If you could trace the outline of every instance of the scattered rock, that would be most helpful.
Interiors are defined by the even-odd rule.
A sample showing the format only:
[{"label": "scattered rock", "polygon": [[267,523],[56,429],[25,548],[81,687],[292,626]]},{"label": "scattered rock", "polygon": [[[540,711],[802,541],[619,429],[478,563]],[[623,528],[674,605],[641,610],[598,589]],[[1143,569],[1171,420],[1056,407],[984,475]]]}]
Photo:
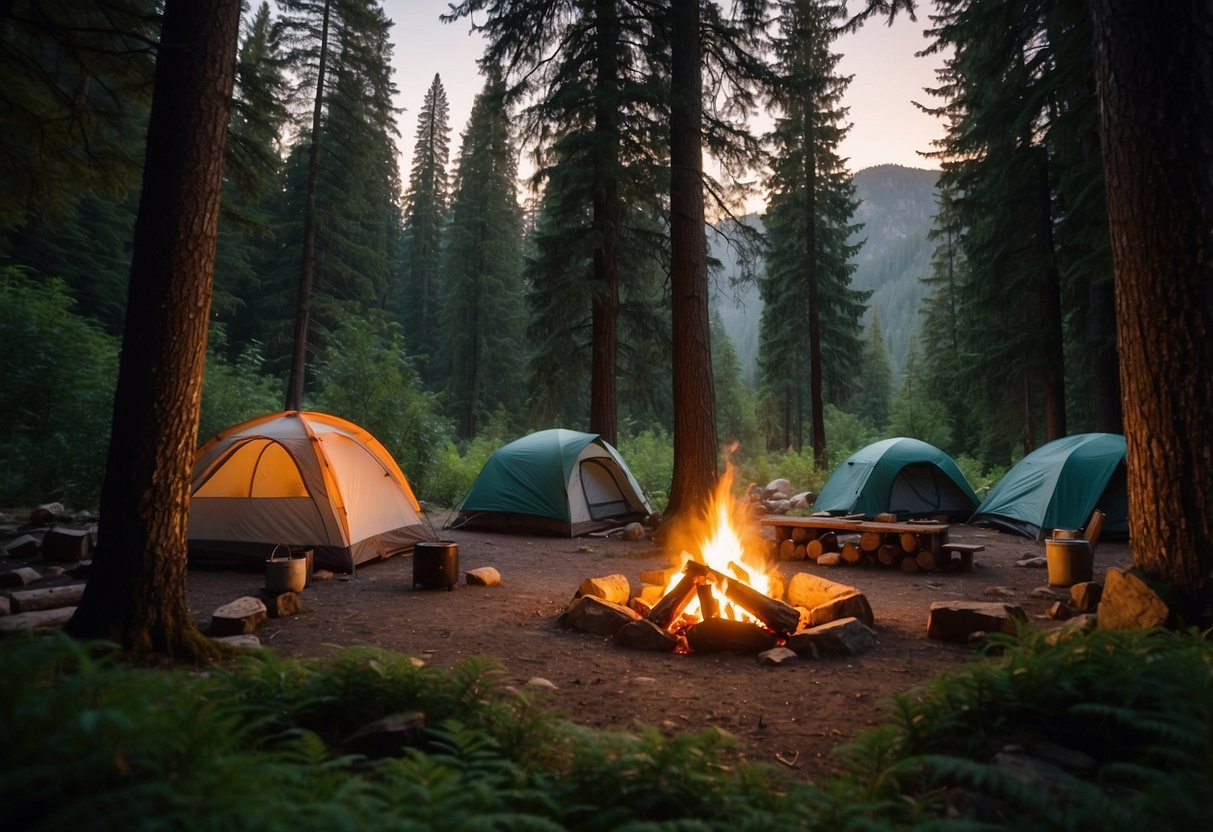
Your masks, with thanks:
[{"label": "scattered rock", "polygon": [[786,499],[788,495],[792,493],[792,485],[790,481],[784,478],[778,478],[769,482],[762,491],[762,499],[769,501],[775,499]]},{"label": "scattered rock", "polygon": [[817,565],[831,567],[839,565],[841,562],[841,554],[837,552],[822,553],[815,561]]},{"label": "scattered rock", "polygon": [[672,652],[678,647],[679,641],[675,636],[647,619],[639,619],[625,624],[614,635],[615,642],[623,647],[654,652]]},{"label": "scattered rock", "polygon": [[557,685],[545,678],[541,677],[532,677],[527,681],[526,686],[533,689],[555,691],[559,689]]},{"label": "scattered rock", "polygon": [[501,577],[499,571],[493,567],[481,567],[469,570],[465,574],[465,583],[469,586],[485,586],[487,587],[500,585],[501,581]]},{"label": "scattered rock", "polygon": [[566,626],[604,637],[613,637],[627,623],[641,619],[640,615],[630,608],[606,601],[598,597],[585,595],[577,598],[569,605],[562,617],[562,623]]},{"label": "scattered rock", "polygon": [[413,711],[389,715],[363,726],[340,742],[342,750],[347,753],[360,755],[373,760],[397,757],[401,756],[407,748],[419,745],[425,734],[425,716],[420,712]]},{"label": "scattered rock", "polygon": [[817,658],[827,656],[854,656],[866,652],[875,646],[875,634],[872,629],[856,618],[845,618],[796,632],[787,639],[787,647],[802,656]]},{"label": "scattered rock", "polygon": [[22,535],[9,542],[4,548],[7,556],[14,558],[26,559],[35,557],[39,554],[40,544],[39,540],[31,535]]},{"label": "scattered rock", "polygon": [[16,614],[0,617],[0,634],[9,634],[41,629],[59,629],[70,620],[77,607],[71,606]]},{"label": "scattered rock", "polygon": [[764,651],[758,655],[759,663],[765,666],[778,666],[788,662],[799,658],[799,655],[795,651],[785,647],[778,647]]},{"label": "scattered rock", "polygon": [[266,620],[268,613],[266,606],[258,597],[244,596],[216,609],[213,614],[210,629],[211,634],[217,636],[229,636],[253,633]]},{"label": "scattered rock", "polygon": [[982,594],[987,597],[992,597],[996,598],[1003,597],[1010,597],[1015,594],[1014,590],[1008,587],[1002,586],[990,586],[983,589]]},{"label": "scattered rock", "polygon": [[1078,614],[1066,621],[1060,626],[1045,635],[1046,642],[1050,644],[1057,644],[1086,634],[1094,630],[1097,626],[1096,615],[1089,614]]},{"label": "scattered rock", "polygon": [[1029,593],[1029,597],[1036,599],[1047,600],[1057,600],[1067,597],[1064,591],[1056,589],[1050,586],[1040,586],[1032,589]]},{"label": "scattered rock", "polygon": [[330,570],[321,568],[323,569],[314,569],[312,576],[312,581],[326,581],[331,580],[335,577],[335,573]]},{"label": "scattered rock", "polygon": [[1018,560],[1013,565],[1017,567],[1034,568],[1047,568],[1047,560],[1044,556],[1028,555]]},{"label": "scattered rock", "polygon": [[1134,629],[1166,626],[1171,617],[1168,605],[1153,589],[1136,569],[1123,570],[1111,568],[1107,571],[1098,611],[1098,628],[1103,629]]},{"label": "scattered rock", "polygon": [[12,614],[11,602],[8,596],[0,595],[0,616],[6,616]]},{"label": "scattered rock", "polygon": [[1103,588],[1101,584],[1092,581],[1076,583],[1070,587],[1070,596],[1076,610],[1081,613],[1087,613],[1094,612],[1099,604]]},{"label": "scattered rock", "polygon": [[638,522],[631,522],[624,526],[622,537],[626,540],[631,541],[635,541],[643,539],[645,535],[645,530],[642,524]]},{"label": "scattered rock", "polygon": [[1067,620],[1073,617],[1075,613],[1069,604],[1065,601],[1056,601],[1050,606],[1046,612],[1046,616],[1050,619],[1062,621]]},{"label": "scattered rock", "polygon": [[928,617],[927,630],[928,638],[957,643],[968,643],[977,633],[998,632],[1014,634],[1017,621],[1027,620],[1023,609],[1013,604],[993,602],[936,601],[931,604]]},{"label": "scattered rock", "polygon": [[793,509],[808,509],[816,499],[816,494],[809,491],[804,491],[792,496],[789,500],[790,507]]},{"label": "scattered rock", "polygon": [[254,649],[261,647],[261,641],[259,637],[253,634],[240,634],[230,636],[212,637],[213,641],[241,648]]}]

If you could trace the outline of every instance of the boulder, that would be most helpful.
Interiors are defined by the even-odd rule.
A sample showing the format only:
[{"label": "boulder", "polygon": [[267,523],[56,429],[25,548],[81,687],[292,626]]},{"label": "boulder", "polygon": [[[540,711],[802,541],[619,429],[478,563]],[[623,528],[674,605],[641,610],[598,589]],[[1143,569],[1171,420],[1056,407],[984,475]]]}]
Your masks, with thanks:
[{"label": "boulder", "polygon": [[501,577],[499,572],[496,568],[490,567],[479,567],[474,569],[468,570],[465,574],[465,583],[469,586],[498,586],[501,582]]},{"label": "boulder", "polygon": [[828,656],[839,657],[859,655],[872,649],[875,645],[875,632],[857,618],[844,618],[835,621],[798,631],[790,636],[787,641],[787,647],[802,656],[816,658]]},{"label": "boulder", "polygon": [[605,637],[614,637],[623,626],[633,621],[641,620],[640,614],[627,607],[607,601],[592,595],[584,595],[575,599],[566,610],[562,617],[562,621],[565,626]]},{"label": "boulder", "polygon": [[32,535],[20,535],[8,543],[4,548],[6,555],[13,558],[26,559],[36,557],[39,553],[40,545],[40,541]]},{"label": "boulder", "polygon": [[654,652],[673,652],[679,644],[677,637],[646,619],[640,619],[625,624],[614,634],[614,640],[618,645],[629,648]]},{"label": "boulder", "polygon": [[950,642],[967,643],[977,633],[999,632],[1014,634],[1016,630],[1016,621],[1026,621],[1026,615],[1020,606],[1007,603],[991,602],[939,601],[932,603],[929,610],[927,629],[928,638]]},{"label": "boulder", "polygon": [[787,495],[791,494],[793,488],[791,482],[784,478],[778,478],[769,482],[762,491],[762,499],[766,500],[779,499],[786,499]]},{"label": "boulder", "polygon": [[1123,570],[1111,567],[1106,574],[1097,615],[1099,629],[1130,629],[1160,627],[1167,626],[1171,619],[1170,610],[1167,604],[1147,582],[1137,569]]},{"label": "boulder", "polygon": [[218,608],[213,613],[209,634],[216,636],[229,636],[254,633],[259,626],[266,620],[268,613],[266,605],[258,598],[251,596],[244,596]]}]

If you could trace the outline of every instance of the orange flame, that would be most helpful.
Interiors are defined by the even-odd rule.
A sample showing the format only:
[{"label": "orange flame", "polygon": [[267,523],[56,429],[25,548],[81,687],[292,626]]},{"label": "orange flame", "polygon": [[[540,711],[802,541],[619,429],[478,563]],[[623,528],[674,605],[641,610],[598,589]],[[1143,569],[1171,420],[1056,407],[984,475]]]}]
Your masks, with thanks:
[{"label": "orange flame", "polygon": [[[735,499],[732,493],[734,470],[731,464],[726,462],[726,469],[715,489],[706,513],[684,537],[693,541],[694,552],[682,551],[679,557],[679,570],[689,560],[694,559],[729,577],[747,584],[758,592],[770,594],[771,583],[768,573],[773,567],[768,561],[756,524],[748,520],[747,505]],[[721,586],[712,586],[719,617],[745,621],[757,621],[750,614],[727,599]],[[699,597],[693,597],[683,613],[683,619],[702,620]],[[668,593],[683,577],[681,571],[672,575],[663,592]]]}]

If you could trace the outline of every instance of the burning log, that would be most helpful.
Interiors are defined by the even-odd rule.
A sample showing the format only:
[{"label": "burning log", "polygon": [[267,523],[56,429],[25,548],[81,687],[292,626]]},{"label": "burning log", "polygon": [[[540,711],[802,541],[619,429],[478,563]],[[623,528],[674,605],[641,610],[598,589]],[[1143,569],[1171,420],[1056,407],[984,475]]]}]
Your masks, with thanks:
[{"label": "burning log", "polygon": [[719,606],[715,598],[711,585],[707,583],[702,583],[697,586],[697,592],[700,605],[700,612],[701,616],[704,620],[715,618],[719,615]]},{"label": "burning log", "polygon": [[679,616],[689,603],[699,584],[703,583],[705,576],[697,570],[693,570],[688,567],[697,562],[692,560],[687,562],[684,575],[674,587],[653,606],[648,615],[648,619],[663,629],[667,629]]},{"label": "burning log", "polygon": [[758,653],[775,646],[776,638],[774,634],[753,623],[717,618],[712,618],[696,624],[688,629],[686,635],[688,644],[694,652],[732,652],[746,654]]}]

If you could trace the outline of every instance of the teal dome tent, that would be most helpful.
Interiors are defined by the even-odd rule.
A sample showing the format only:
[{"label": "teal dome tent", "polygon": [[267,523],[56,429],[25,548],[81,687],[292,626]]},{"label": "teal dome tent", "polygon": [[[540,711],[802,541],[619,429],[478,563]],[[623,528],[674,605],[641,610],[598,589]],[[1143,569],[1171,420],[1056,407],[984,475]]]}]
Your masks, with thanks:
[{"label": "teal dome tent", "polygon": [[972,523],[990,525],[1040,540],[1055,529],[1078,529],[1085,527],[1096,507],[1106,514],[1102,529],[1103,535],[1128,536],[1128,518],[1125,459],[1126,445],[1123,435],[1104,433],[1085,433],[1054,440],[1030,453],[1013,466],[991,490],[970,519]]},{"label": "teal dome tent", "polygon": [[575,536],[645,518],[652,512],[646,497],[617,450],[596,434],[560,429],[551,429],[530,434],[500,448],[488,459],[459,508],[459,513],[449,525],[453,528],[478,528],[531,533],[539,532]]},{"label": "teal dome tent", "polygon": [[899,519],[943,514],[954,520],[962,520],[971,514],[978,500],[956,463],[943,451],[928,443],[913,438],[897,437],[870,444],[856,452],[834,469],[814,504],[814,510],[840,514],[861,514],[869,518],[881,513],[896,513]]}]

